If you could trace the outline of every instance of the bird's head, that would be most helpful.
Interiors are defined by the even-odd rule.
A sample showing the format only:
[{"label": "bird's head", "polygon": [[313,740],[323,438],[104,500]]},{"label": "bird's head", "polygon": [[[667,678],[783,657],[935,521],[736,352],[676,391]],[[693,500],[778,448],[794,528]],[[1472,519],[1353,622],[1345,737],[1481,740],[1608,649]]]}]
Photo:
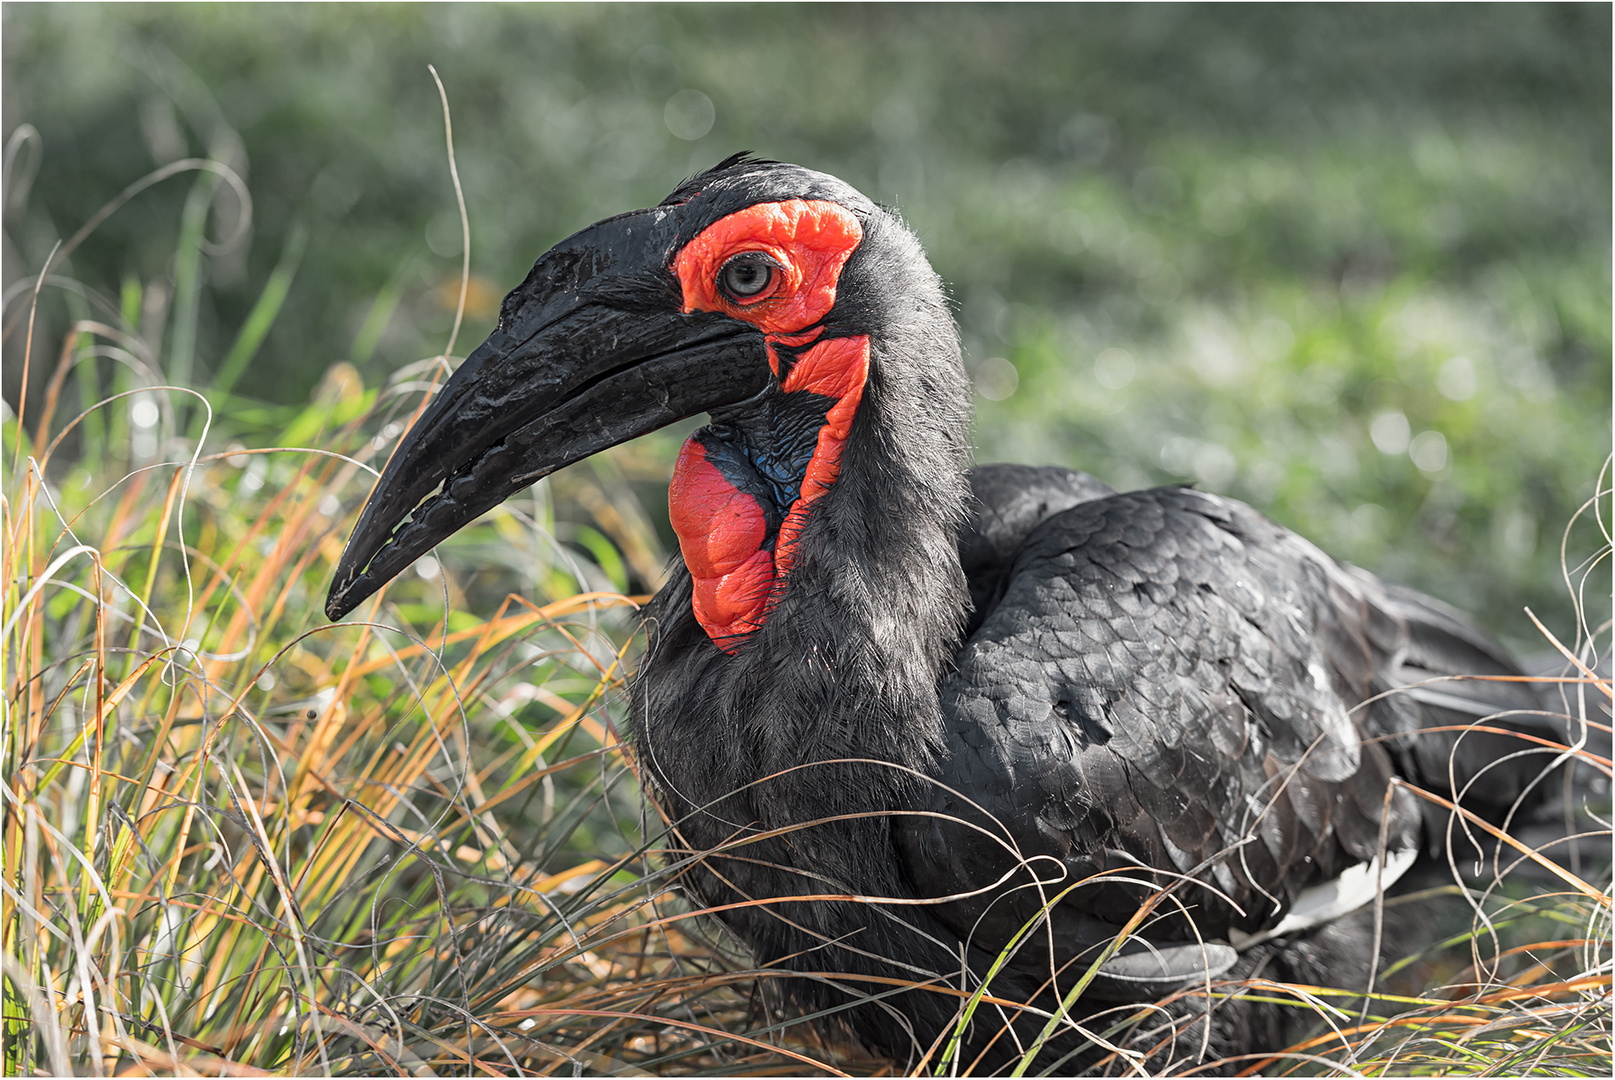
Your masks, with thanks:
[{"label": "bird's head", "polygon": [[[870,379],[872,343],[878,365],[882,333],[904,322],[903,305],[936,307],[953,340],[935,279],[910,233],[842,180],[803,168],[737,156],[686,182],[659,206],[608,218],[555,245],[505,299],[495,329],[452,375],[396,449],[365,505],[336,572],[326,610],[339,619],[440,541],[506,499],[563,466],[692,415],[711,412],[715,423],[692,436],[679,460],[670,495],[673,522],[695,581],[695,611],[718,646],[730,649],[760,622],[788,570],[811,504],[836,480],[842,451]],[[923,279],[918,290],[903,287],[904,266]]]}]

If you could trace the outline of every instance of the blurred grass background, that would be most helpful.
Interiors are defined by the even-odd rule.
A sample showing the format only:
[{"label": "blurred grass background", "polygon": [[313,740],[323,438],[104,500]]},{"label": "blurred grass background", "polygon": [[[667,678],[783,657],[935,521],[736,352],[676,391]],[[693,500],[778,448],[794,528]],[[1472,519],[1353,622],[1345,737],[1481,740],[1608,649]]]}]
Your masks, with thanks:
[{"label": "blurred grass background", "polygon": [[[296,266],[282,311],[251,363],[224,373],[235,397],[220,401],[219,434],[251,441],[308,396],[333,361],[351,360],[367,384],[440,347],[453,316],[461,243],[428,61],[441,71],[455,109],[459,163],[470,211],[474,278],[461,354],[489,329],[499,298],[550,243],[603,216],[655,202],[684,176],[742,147],[837,174],[906,214],[951,288],[979,389],[978,458],[1071,464],[1125,488],[1183,478],[1248,500],[1337,555],[1438,594],[1517,642],[1534,637],[1521,605],[1562,621],[1570,610],[1557,567],[1560,529],[1587,496],[1610,443],[1610,12],[1604,5],[899,7],[99,6],[7,4],[3,111],[8,135],[29,122],[40,138],[18,152],[6,206],[5,280],[35,275],[53,245],[143,171],[188,155],[216,157],[245,176],[256,201],[247,241],[216,257],[199,254],[195,342],[181,342],[170,377],[208,387],[274,268]],[[177,235],[191,184],[163,183],[111,218],[64,268],[112,304],[142,294],[152,323],[175,288]],[[47,289],[38,328],[61,331],[70,304]],[[211,236],[229,232],[238,204],[227,192],[213,203]],[[7,339],[5,397],[16,404],[18,336]],[[664,544],[670,539],[659,497],[645,498]],[[665,461],[676,434],[649,451]]]},{"label": "blurred grass background", "polygon": [[[1610,450],[1610,10],[1599,6],[1280,7],[124,6],[6,4],[3,19],[5,605],[0,752],[8,774],[3,919],[6,986],[7,1067],[271,1069],[283,1072],[501,1068],[800,1073],[806,1057],[880,1070],[773,1013],[772,975],[748,971],[663,891],[677,875],[611,731],[635,624],[619,597],[654,588],[671,545],[664,490],[679,430],[636,442],[564,471],[448,542],[347,623],[330,627],[319,610],[332,566],[371,476],[439,371],[459,297],[463,244],[430,62],[446,83],[469,214],[472,274],[458,356],[489,330],[500,297],[550,243],[601,217],[656,202],[683,177],[742,147],[835,173],[905,213],[953,290],[979,404],[979,458],[1072,464],[1124,487],[1185,478],[1246,499],[1339,555],[1468,608],[1524,651],[1543,649],[1523,606],[1579,647],[1558,542]],[[1565,1070],[1607,1066],[1607,899],[1594,891],[1544,906],[1552,931],[1456,959],[1421,1015],[1438,1026],[1411,1050],[1365,1033],[1357,1057],[1503,1070],[1541,1046],[1446,1039],[1476,1024],[1553,1017],[1545,1044]],[[252,208],[218,172],[175,171],[108,217],[31,293],[53,250],[142,175],[201,158],[244,180]],[[1591,626],[1608,618],[1608,558],[1585,579]],[[1572,570],[1606,542],[1586,517],[1569,547]],[[26,423],[15,423],[30,340]],[[22,982],[58,996],[20,1001]]]}]

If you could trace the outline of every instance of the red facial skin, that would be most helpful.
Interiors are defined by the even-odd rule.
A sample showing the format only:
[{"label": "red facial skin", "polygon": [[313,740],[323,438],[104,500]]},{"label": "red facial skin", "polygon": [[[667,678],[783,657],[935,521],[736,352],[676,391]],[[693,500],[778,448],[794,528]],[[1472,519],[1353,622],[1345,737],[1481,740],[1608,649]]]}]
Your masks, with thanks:
[{"label": "red facial skin", "polygon": [[[795,502],[782,522],[772,553],[762,547],[767,533],[763,511],[752,497],[735,489],[707,460],[700,444],[690,439],[682,448],[669,490],[670,516],[694,584],[693,607],[697,619],[718,647],[733,654],[747,635],[762,625],[793,564],[798,540],[811,504],[832,486],[839,472],[840,458],[867,377],[870,353],[867,336],[824,340],[802,353],[780,387],[785,392],[807,391],[833,399]],[[863,236],[854,214],[832,202],[792,200],[751,206],[715,222],[682,248],[671,266],[681,282],[685,311],[716,311],[751,323],[763,331],[775,376],[781,371],[775,343],[797,348],[815,340],[823,328],[816,325],[833,308],[840,271]],[[718,276],[729,259],[744,253],[763,253],[775,266],[770,282],[757,296],[734,300],[717,287]]]},{"label": "red facial skin", "polygon": [[777,573],[771,553],[761,547],[767,531],[763,510],[752,496],[736,490],[706,458],[704,448],[693,439],[686,441],[679,456],[669,488],[670,517],[693,580],[693,607],[698,620],[717,645],[731,651],[740,639],[761,625]]},{"label": "red facial skin", "polygon": [[794,562],[795,546],[811,503],[829,490],[839,473],[840,456],[867,377],[870,355],[869,340],[864,336],[826,340],[802,354],[781,388],[788,392],[807,390],[836,400],[819,432],[816,448],[809,462],[799,495],[781,526],[774,553],[775,570],[782,580]]}]

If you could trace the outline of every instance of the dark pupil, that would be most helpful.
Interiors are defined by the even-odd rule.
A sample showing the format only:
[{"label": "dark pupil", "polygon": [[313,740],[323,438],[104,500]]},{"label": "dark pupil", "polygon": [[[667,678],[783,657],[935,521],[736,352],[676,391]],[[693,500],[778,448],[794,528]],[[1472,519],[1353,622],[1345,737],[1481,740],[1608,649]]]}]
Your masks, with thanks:
[{"label": "dark pupil", "polygon": [[730,262],[724,269],[722,277],[724,287],[733,295],[742,297],[755,295],[763,290],[770,281],[772,269],[766,261],[753,258],[741,258]]}]

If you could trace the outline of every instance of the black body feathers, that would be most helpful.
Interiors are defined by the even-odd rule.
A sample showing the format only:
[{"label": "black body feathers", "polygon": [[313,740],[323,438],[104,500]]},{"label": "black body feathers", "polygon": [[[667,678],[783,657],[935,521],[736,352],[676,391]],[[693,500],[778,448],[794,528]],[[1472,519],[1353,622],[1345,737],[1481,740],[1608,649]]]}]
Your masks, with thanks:
[{"label": "black body feathers", "polygon": [[[827,332],[871,335],[871,372],[834,487],[815,505],[788,584],[765,622],[733,656],[717,651],[691,616],[691,581],[680,564],[649,610],[650,648],[633,693],[633,737],[680,842],[698,856],[680,880],[700,904],[730,907],[722,916],[763,964],[803,973],[785,984],[807,1010],[836,1009],[859,995],[882,995],[840,1015],[864,1040],[913,1061],[953,1029],[962,991],[974,990],[998,953],[1058,895],[1048,917],[991,983],[994,995],[1051,1008],[1154,891],[1172,885],[1172,896],[1089,986],[1078,1013],[1250,973],[1338,984],[1367,977],[1369,915],[1320,900],[1344,873],[1359,889],[1393,879],[1427,843],[1423,808],[1393,777],[1449,793],[1485,769],[1498,811],[1542,769],[1540,754],[1498,763],[1497,746],[1426,729],[1536,703],[1510,684],[1465,683],[1407,693],[1386,692],[1444,674],[1518,674],[1505,654],[1436,603],[1343,566],[1242,504],[1182,487],[1118,494],[1094,478],[1062,469],[992,466],[966,473],[968,388],[941,286],[910,233],[886,211],[859,205],[866,237],[847,265]],[[1043,1025],[1042,1017],[983,1008],[965,1037],[963,1062],[1001,1068]],[[1287,1011],[1236,1001],[1218,1009],[1205,1033],[1213,1053],[1275,1044]],[[689,181],[674,198],[693,198],[773,166],[743,159]],[[923,987],[896,992],[893,978]]]}]

